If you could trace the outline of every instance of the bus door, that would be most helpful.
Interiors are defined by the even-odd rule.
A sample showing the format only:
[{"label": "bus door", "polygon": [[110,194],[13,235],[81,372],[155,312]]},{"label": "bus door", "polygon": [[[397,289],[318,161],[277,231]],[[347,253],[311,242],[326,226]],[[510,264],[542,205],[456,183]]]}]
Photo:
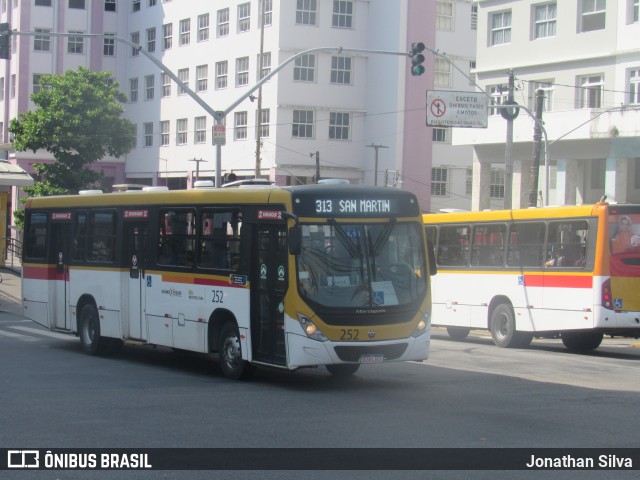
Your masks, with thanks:
[{"label": "bus door", "polygon": [[125,322],[128,317],[130,338],[147,340],[147,331],[145,319],[145,290],[146,286],[145,273],[145,255],[148,230],[148,226],[146,222],[138,221],[124,221],[124,235],[125,243],[124,259],[125,263],[128,267],[128,287],[125,295],[128,296],[128,309],[126,309],[124,316]]},{"label": "bus door", "polygon": [[287,283],[287,261],[288,255],[286,225],[280,224],[262,224],[254,226],[253,247],[251,294],[251,332],[253,360],[275,365],[286,365],[286,357],[284,327],[284,299]]},{"label": "bus door", "polygon": [[50,251],[51,261],[55,266],[55,272],[53,276],[52,289],[50,298],[52,305],[51,311],[53,312],[54,318],[50,320],[50,328],[66,330],[70,329],[70,325],[69,310],[68,306],[70,301],[69,274],[70,249],[72,234],[72,223],[68,221],[56,221],[60,219],[65,220],[70,220],[71,214],[55,214],[52,216],[51,231],[52,239],[51,243],[52,247]]}]

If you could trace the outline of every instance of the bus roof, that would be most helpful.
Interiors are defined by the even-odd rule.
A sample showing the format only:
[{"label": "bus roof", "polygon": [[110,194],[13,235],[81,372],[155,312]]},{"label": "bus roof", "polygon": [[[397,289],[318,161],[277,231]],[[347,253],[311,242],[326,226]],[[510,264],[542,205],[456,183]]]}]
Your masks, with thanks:
[{"label": "bus roof", "polygon": [[536,208],[505,210],[497,210],[475,211],[424,214],[423,219],[425,223],[464,223],[469,222],[521,220],[555,218],[565,218],[578,217],[597,216],[609,207],[608,203],[599,202],[595,204],[568,206],[552,206]]}]

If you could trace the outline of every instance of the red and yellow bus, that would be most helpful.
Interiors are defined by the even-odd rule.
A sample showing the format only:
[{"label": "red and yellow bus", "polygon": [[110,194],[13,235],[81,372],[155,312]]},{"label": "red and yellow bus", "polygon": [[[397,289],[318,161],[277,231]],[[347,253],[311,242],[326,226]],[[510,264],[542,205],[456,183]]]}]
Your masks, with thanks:
[{"label": "red and yellow bus", "polygon": [[486,329],[491,332],[494,343],[501,347],[516,347],[529,345],[533,337],[560,337],[567,348],[577,350],[590,350],[599,347],[604,334],[637,338],[640,334],[640,205],[610,204],[602,202],[592,205],[551,207],[531,209],[430,214],[423,215],[429,243],[434,246],[438,273],[432,284],[433,308],[433,324],[445,327],[452,338],[465,339],[471,329]]},{"label": "red and yellow bus", "polygon": [[78,335],[83,349],[91,355],[113,352],[127,340],[205,353],[219,353],[221,370],[229,378],[245,377],[255,364],[287,369],[325,365],[333,375],[352,375],[361,364],[427,359],[430,341],[430,278],[422,220],[416,197],[407,192],[391,189],[350,186],[319,185],[282,188],[275,187],[173,191],[139,191],[39,198],[26,201],[23,272],[23,303],[25,315],[48,328]]}]

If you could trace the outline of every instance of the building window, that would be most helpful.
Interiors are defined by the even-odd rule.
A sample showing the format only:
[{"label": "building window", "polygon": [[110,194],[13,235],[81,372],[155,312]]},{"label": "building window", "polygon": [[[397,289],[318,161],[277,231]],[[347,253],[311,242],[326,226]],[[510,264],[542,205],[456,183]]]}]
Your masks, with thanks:
[{"label": "building window", "polygon": [[[42,6],[51,7],[52,3],[51,4],[52,0],[35,0],[35,6]],[[6,10],[6,0],[3,0],[2,5],[3,3],[3,12],[7,11]]]},{"label": "building window", "polygon": [[10,98],[13,99],[15,98],[16,94],[16,74],[12,74],[10,78]]},{"label": "building window", "polygon": [[138,100],[138,77],[129,79],[129,101],[132,102],[137,102]]},{"label": "building window", "polygon": [[543,90],[545,98],[543,105],[543,112],[548,112],[552,111],[554,93],[553,80],[548,80],[544,81],[535,81],[530,83],[531,89],[530,94],[530,98],[529,109],[534,113],[536,109],[536,94],[537,90]]},{"label": "building window", "polygon": [[435,127],[432,130],[432,140],[433,142],[442,143],[447,143],[447,128]]},{"label": "building window", "polygon": [[156,29],[155,27],[153,28],[147,29],[146,33],[147,37],[147,51],[151,53],[155,52],[156,38]]},{"label": "building window", "polygon": [[634,163],[634,189],[636,190],[640,190],[640,158],[635,158]]},{"label": "building window", "polygon": [[206,143],[206,119],[205,115],[200,117],[195,117],[194,123],[195,127],[194,134],[194,144],[201,144]]},{"label": "building window", "polygon": [[[136,45],[139,45],[140,41],[140,36],[139,32],[135,32],[130,34],[131,42],[132,43]],[[139,48],[137,47],[132,47],[132,50],[131,55],[135,57],[139,55]]]},{"label": "building window", "polygon": [[504,11],[502,12],[492,13],[490,17],[491,32],[490,45],[508,44],[511,40],[511,11]]},{"label": "building window", "polygon": [[0,77],[0,101],[3,101],[5,98],[5,77]]},{"label": "building window", "polygon": [[303,25],[316,25],[317,7],[316,0],[296,0],[296,24]]},{"label": "building window", "polygon": [[190,41],[190,19],[184,19],[180,20],[179,27],[180,31],[179,38],[179,45],[182,46],[189,45]]},{"label": "building window", "polygon": [[146,76],[145,77],[145,99],[148,100],[152,100],[154,97],[154,90],[155,76],[153,75],[148,75]]},{"label": "building window", "polygon": [[436,167],[432,167],[431,184],[431,192],[432,196],[447,196],[447,185],[448,171],[446,168]]},{"label": "building window", "polygon": [[236,59],[236,87],[248,85],[249,81],[249,57],[243,57]]},{"label": "building window", "polygon": [[[508,99],[508,90],[507,86],[503,85],[497,85],[488,87],[488,92],[491,98],[491,105],[501,105],[505,103]],[[489,115],[500,115],[500,109],[494,108],[489,107]]]},{"label": "building window", "polygon": [[34,45],[34,51],[50,52],[51,45],[50,47],[51,37],[37,34],[50,33],[52,29],[35,28]]},{"label": "building window", "polygon": [[116,11],[116,0],[105,0],[104,7],[104,9],[105,11],[114,12]]},{"label": "building window", "polygon": [[600,159],[594,159],[590,166],[591,166],[590,176],[591,178],[590,184],[592,189],[600,190],[604,188],[605,184],[606,168],[606,159],[602,158]]},{"label": "building window", "polygon": [[476,81],[476,74],[474,71],[476,68],[476,62],[475,60],[471,60],[470,62],[469,60],[469,84],[471,85],[475,85]]},{"label": "building window", "polygon": [[70,9],[85,9],[85,0],[69,0],[68,4]]},{"label": "building window", "polygon": [[640,69],[634,69],[629,72],[629,104],[640,104]]},{"label": "building window", "polygon": [[196,92],[203,92],[207,90],[208,86],[208,65],[201,65],[196,67]]},{"label": "building window", "polygon": [[606,0],[580,0],[580,32],[586,32],[590,31],[601,30],[605,28],[606,12]]},{"label": "building window", "polygon": [[535,6],[534,33],[534,38],[541,38],[555,36],[556,32],[557,4],[555,3],[544,4]]},{"label": "building window", "polygon": [[436,9],[436,29],[443,31],[454,31],[453,2],[449,1],[438,1]]},{"label": "building window", "polygon": [[135,124],[133,126],[133,134],[134,132],[133,139],[133,148],[137,148],[137,140],[138,142],[137,136],[138,130],[138,126],[139,125]]},{"label": "building window", "polygon": [[306,81],[311,82],[315,81],[315,54],[306,54],[295,59],[294,68],[294,81]]},{"label": "building window", "polygon": [[152,121],[147,123],[143,123],[144,137],[144,147],[149,147],[153,146],[153,125]]},{"label": "building window", "polygon": [[472,4],[474,5],[471,5],[471,30],[477,30],[478,12],[478,7],[476,4]]},{"label": "building window", "polygon": [[168,23],[170,24],[164,24],[163,27],[163,50],[167,50],[172,48],[172,30],[173,23]]},{"label": "building window", "polygon": [[439,57],[435,57],[434,76],[434,83],[436,87],[451,87],[452,81],[451,65],[447,59]]},{"label": "building window", "polygon": [[352,28],[353,16],[353,2],[350,0],[333,0],[332,27],[343,28]]},{"label": "building window", "polygon": [[336,56],[332,56],[331,62],[331,66],[330,83],[335,84],[343,84],[350,85],[351,83],[352,60],[351,57]]},{"label": "building window", "polygon": [[[261,138],[269,137],[270,132],[269,128],[270,116],[270,109],[260,109],[260,120],[256,123],[259,127],[259,132]],[[256,111],[256,116],[258,116],[258,111]]]},{"label": "building window", "polygon": [[297,138],[313,138],[314,132],[314,110],[293,110],[292,137]]},{"label": "building window", "polygon": [[216,62],[216,90],[224,89],[227,88],[228,82],[228,61],[223,61],[221,62]]},{"label": "building window", "polygon": [[209,38],[209,13],[203,14],[198,16],[198,42],[207,41]]},{"label": "building window", "polygon": [[161,146],[168,146],[170,142],[170,122],[168,121],[160,121],[161,142]]},{"label": "building window", "polygon": [[103,56],[115,56],[115,34],[111,33],[105,33],[105,35],[103,38]]},{"label": "building window", "polygon": [[141,7],[141,0],[133,0],[132,9],[133,12],[137,12],[140,11]]},{"label": "building window", "polygon": [[[188,87],[189,85],[189,69],[187,68],[185,69],[179,69],[178,72],[178,78],[184,85]],[[178,88],[178,95],[185,95],[187,92],[183,87],[179,85]]]},{"label": "building window", "polygon": [[259,76],[258,80],[260,80],[269,74],[271,70],[271,52],[266,52],[268,53],[263,53],[262,58],[262,65],[260,65],[260,55],[258,54],[257,64],[259,71]]},{"label": "building window", "polygon": [[491,169],[490,192],[490,198],[504,199],[504,188],[505,179],[504,170],[498,169]]},{"label": "building window", "polygon": [[329,139],[342,140],[350,140],[350,114],[346,112],[330,112],[329,129]]},{"label": "building window", "polygon": [[471,195],[473,191],[473,168],[467,168],[466,171],[466,181],[465,194],[467,195]]},{"label": "building window", "polygon": [[271,26],[272,24],[272,0],[263,0],[262,3],[263,12],[262,13],[262,17],[264,24],[264,26]]},{"label": "building window", "polygon": [[227,36],[229,33],[229,8],[224,8],[226,9],[218,10],[217,15],[217,36],[220,37]]},{"label": "building window", "polygon": [[241,112],[236,112],[234,115],[234,140],[243,140],[247,138],[247,118],[248,116],[246,111]]},{"label": "building window", "polygon": [[599,108],[602,106],[602,102],[604,83],[604,79],[602,75],[592,75],[590,76],[579,77],[578,86],[579,84],[578,93],[578,103],[577,108]]},{"label": "building window", "polygon": [[148,0],[148,7],[151,7],[156,6],[157,2],[157,0]]},{"label": "building window", "polygon": [[632,23],[637,23],[640,19],[640,0],[632,0],[632,13],[631,15]]},{"label": "building window", "polygon": [[70,36],[68,38],[68,53],[73,54],[84,54],[84,38],[80,36],[73,36],[73,34],[81,34],[85,32],[79,31],[69,31]]},{"label": "building window", "polygon": [[187,142],[187,137],[188,119],[184,118],[180,119],[177,119],[176,124],[176,145],[185,145]]},{"label": "building window", "polygon": [[238,33],[247,32],[250,30],[250,3],[243,3],[245,4],[238,5],[237,9],[238,13],[238,20],[237,29]]},{"label": "building window", "polygon": [[40,82],[42,75],[43,74],[33,74],[32,78],[33,80],[33,91],[32,89],[33,94],[35,94],[39,92],[42,88]]},{"label": "building window", "polygon": [[167,97],[171,96],[171,79],[168,74],[162,73],[161,72],[162,90],[162,97]]}]

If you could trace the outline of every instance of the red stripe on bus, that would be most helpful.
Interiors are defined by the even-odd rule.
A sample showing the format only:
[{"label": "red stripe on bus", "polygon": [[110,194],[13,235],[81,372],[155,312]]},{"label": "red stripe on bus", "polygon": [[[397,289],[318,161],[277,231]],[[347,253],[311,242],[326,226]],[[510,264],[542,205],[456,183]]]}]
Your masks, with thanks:
[{"label": "red stripe on bus", "polygon": [[221,279],[197,277],[186,277],[177,275],[163,274],[162,279],[163,282],[167,282],[187,284],[200,285],[224,287],[244,288],[248,285],[242,284],[236,284],[231,282],[227,279]]},{"label": "red stripe on bus", "polygon": [[25,279],[44,280],[63,280],[64,276],[62,273],[58,274],[55,266],[43,265],[45,266],[27,266],[23,265],[22,269],[23,271],[23,276]]},{"label": "red stripe on bus", "polygon": [[560,275],[525,275],[524,284],[528,287],[544,287],[567,288],[592,288],[592,276]]}]

